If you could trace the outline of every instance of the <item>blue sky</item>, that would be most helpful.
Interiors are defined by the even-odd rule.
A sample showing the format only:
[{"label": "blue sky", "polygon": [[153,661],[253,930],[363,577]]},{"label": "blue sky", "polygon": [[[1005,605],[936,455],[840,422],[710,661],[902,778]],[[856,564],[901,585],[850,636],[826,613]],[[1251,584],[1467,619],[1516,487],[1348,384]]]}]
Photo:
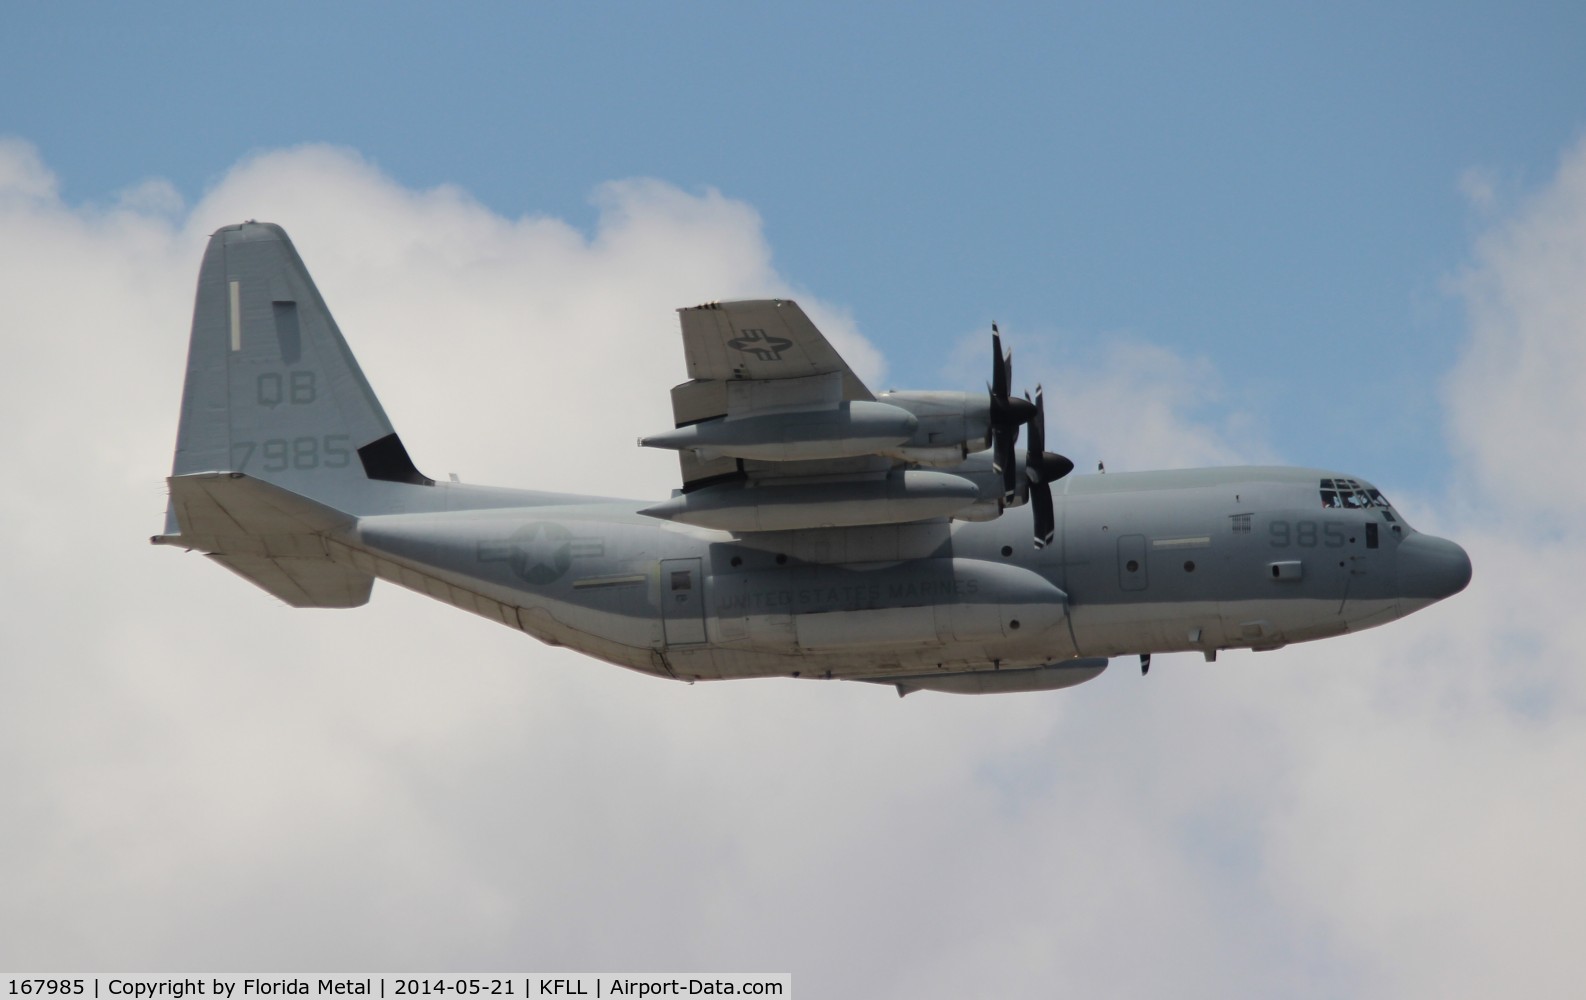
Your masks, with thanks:
[{"label": "blue sky", "polygon": [[[0,493],[0,802],[0,966],[69,969],[790,969],[801,995],[891,997],[1036,994],[1429,997],[1547,994],[1581,982],[1586,687],[1580,570],[1586,546],[1586,190],[1586,7],[1564,4],[1144,5],[166,4],[147,6],[13,3],[0,20],[0,463],[26,485]],[[1390,627],[1270,653],[1158,658],[1146,680],[1126,662],[1073,692],[974,700],[800,681],[670,686],[555,649],[390,587],[353,613],[294,613],[201,561],[143,544],[161,525],[195,271],[209,231],[249,216],[286,225],[419,467],[477,482],[656,497],[676,483],[673,459],[632,445],[669,421],[666,388],[684,377],[672,308],[712,298],[794,294],[877,387],[976,388],[985,381],[987,325],[1001,322],[1023,385],[1046,384],[1050,447],[1115,468],[1268,460],[1342,468],[1380,484],[1416,524],[1465,544],[1477,570],[1468,592]]]},{"label": "blue sky", "polygon": [[[1272,448],[1289,460],[1343,466],[1385,479],[1437,480],[1441,443],[1435,387],[1455,358],[1460,316],[1444,286],[1465,260],[1473,219],[1460,179],[1480,170],[1502,195],[1540,182],[1586,122],[1586,11],[1572,5],[1329,5],[1325,10],[1263,4],[990,5],[488,4],[349,4],[272,6],[267,15],[196,3],[139,7],[31,5],[11,9],[0,49],[0,128],[36,144],[70,200],[103,201],[142,177],[166,177],[191,201],[249,152],[323,141],[351,147],[408,187],[454,184],[503,215],[548,215],[592,226],[591,189],[604,180],[652,176],[694,192],[711,186],[759,211],[779,269],[798,287],[847,307],[888,359],[898,385],[940,385],[938,354],[914,348],[1000,322],[1011,331],[1060,332],[1079,353],[1123,331],[1214,361],[1230,393],[1269,421]],[[1370,408],[1338,407],[1341,392],[1371,397]]]}]

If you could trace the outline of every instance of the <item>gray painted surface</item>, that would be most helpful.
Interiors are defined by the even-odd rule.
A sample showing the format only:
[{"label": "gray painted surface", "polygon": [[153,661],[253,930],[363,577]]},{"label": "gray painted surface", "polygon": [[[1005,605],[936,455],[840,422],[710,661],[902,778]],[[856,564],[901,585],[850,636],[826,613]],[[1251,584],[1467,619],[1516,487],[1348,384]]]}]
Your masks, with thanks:
[{"label": "gray painted surface", "polygon": [[[999,511],[985,499],[1001,483],[983,452],[949,470],[968,485],[936,508],[912,507],[886,484],[901,473],[930,478],[898,456],[764,464],[761,474],[686,495],[703,509],[777,512],[720,527],[657,518],[650,503],[429,482],[418,476],[295,251],[279,227],[250,223],[214,234],[200,273],[166,532],[154,540],[201,551],[296,606],[347,607],[366,601],[374,577],[419,591],[550,642],[647,673],[687,680],[782,676],[858,679],[961,693],[1054,689],[1095,677],[1110,656],[1191,650],[1270,649],[1383,624],[1462,590],[1471,575],[1468,557],[1452,542],[1417,533],[1359,477],[1314,469],[1249,467],[1067,477],[1053,488],[1057,537],[1044,550],[1033,547],[1029,504]],[[723,303],[683,312],[694,399],[720,401],[751,421],[792,399],[871,397],[792,302]],[[731,376],[735,350],[758,372],[745,383],[719,386],[699,376]],[[782,387],[768,376],[784,356],[799,364]],[[792,500],[756,508],[779,489]],[[746,315],[775,329],[746,326]]]}]

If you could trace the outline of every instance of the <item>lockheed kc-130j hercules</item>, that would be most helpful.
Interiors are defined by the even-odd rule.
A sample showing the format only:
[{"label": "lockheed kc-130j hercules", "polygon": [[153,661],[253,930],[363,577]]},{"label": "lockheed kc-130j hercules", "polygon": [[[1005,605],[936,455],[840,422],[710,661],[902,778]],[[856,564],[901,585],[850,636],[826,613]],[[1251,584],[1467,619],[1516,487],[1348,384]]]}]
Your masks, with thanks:
[{"label": "lockheed kc-130j hercules", "polygon": [[353,607],[367,602],[377,577],[440,599],[543,640],[649,674],[687,681],[775,676],[871,681],[911,690],[975,693],[1057,689],[1097,677],[1112,657],[1183,651],[1270,650],[1391,622],[1465,588],[1472,568],[1458,544],[1417,532],[1372,484],[1354,475],[1304,468],[1249,467],[1074,475],[1069,460],[1045,450],[1044,398],[1013,395],[1011,361],[994,330],[989,392],[871,392],[792,300],[718,302],[679,310],[689,380],[671,390],[675,424],[639,442],[678,453],[682,488],[658,503],[440,483],[420,473],[369,386],[295,249],[279,226],[249,222],[213,233],[200,270],[165,532],[153,541],[200,551],[294,607]]}]

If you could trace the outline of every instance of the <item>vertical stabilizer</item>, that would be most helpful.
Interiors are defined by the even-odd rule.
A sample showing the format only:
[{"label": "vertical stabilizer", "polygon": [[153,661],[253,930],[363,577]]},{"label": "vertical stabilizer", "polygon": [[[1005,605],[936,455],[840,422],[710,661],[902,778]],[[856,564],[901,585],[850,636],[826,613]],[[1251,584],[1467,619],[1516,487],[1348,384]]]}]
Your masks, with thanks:
[{"label": "vertical stabilizer", "polygon": [[[392,508],[393,484],[433,485],[417,471],[357,364],[330,313],[286,233],[274,224],[252,222],[221,228],[211,236],[199,275],[173,476],[218,472],[240,472],[351,514],[370,513]],[[178,532],[174,505],[166,523],[168,533]]]}]

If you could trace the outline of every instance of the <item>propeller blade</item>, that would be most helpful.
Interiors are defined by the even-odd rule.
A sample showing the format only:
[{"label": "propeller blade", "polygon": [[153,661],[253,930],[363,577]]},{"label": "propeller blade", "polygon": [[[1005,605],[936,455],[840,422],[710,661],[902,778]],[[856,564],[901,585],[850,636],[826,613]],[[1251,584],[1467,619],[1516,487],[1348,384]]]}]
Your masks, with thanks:
[{"label": "propeller blade", "polygon": [[1044,450],[1044,396],[1042,386],[1038,384],[1035,396],[1034,413],[1029,422],[1027,451],[1032,458],[1041,455]]},{"label": "propeller blade", "polygon": [[1002,475],[1004,491],[1003,502],[1010,505],[1018,500],[1018,466],[1015,448],[1016,427],[1012,433],[999,432],[996,437],[993,458],[994,469]]},{"label": "propeller blade", "polygon": [[994,411],[998,403],[1007,401],[1010,392],[1011,365],[1007,364],[1004,357],[997,325],[993,322],[993,377],[991,392]]},{"label": "propeller blade", "polygon": [[1050,486],[1046,482],[1032,481],[1029,487],[1029,503],[1032,509],[1034,524],[1034,545],[1039,549],[1051,544],[1054,540],[1055,528],[1055,514]]},{"label": "propeller blade", "polygon": [[1003,498],[1005,503],[1017,501],[1019,490],[1016,449],[1020,428],[1035,412],[1035,406],[1027,400],[1011,397],[1012,369],[1012,353],[1004,353],[997,324],[993,323],[993,364],[992,381],[989,388],[990,408],[989,444],[993,451],[993,467],[1003,478]]},{"label": "propeller blade", "polygon": [[990,400],[992,423],[994,427],[999,426],[1016,428],[1031,419],[1035,412],[1034,406],[1027,398],[1023,399],[1011,396],[1012,372],[1012,351],[1004,354],[996,324],[993,324],[993,365],[992,380],[988,387]]},{"label": "propeller blade", "polygon": [[1044,450],[1045,432],[1044,391],[1038,385],[1033,406],[1034,413],[1029,423],[1028,447],[1025,465],[1029,501],[1034,519],[1034,542],[1037,549],[1052,544],[1055,531],[1055,513],[1050,484],[1059,480],[1073,470],[1073,463],[1065,457]]}]

